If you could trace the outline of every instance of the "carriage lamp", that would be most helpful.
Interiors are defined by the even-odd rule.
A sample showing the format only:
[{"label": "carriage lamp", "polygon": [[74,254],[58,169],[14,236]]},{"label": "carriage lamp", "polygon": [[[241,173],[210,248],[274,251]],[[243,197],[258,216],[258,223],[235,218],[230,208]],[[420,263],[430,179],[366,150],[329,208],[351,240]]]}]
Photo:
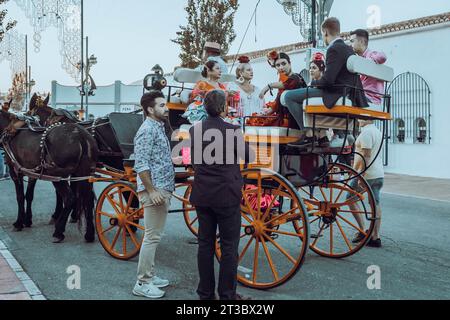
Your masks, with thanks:
[{"label": "carriage lamp", "polygon": [[158,64],[153,67],[151,71],[154,72],[145,76],[143,83],[144,88],[148,91],[153,90],[158,90],[160,91],[164,89],[167,85],[167,81],[164,76],[164,71]]},{"label": "carriage lamp", "polygon": [[96,57],[93,55],[91,55],[88,60],[90,66],[91,64],[91,66],[97,64],[97,57]]}]

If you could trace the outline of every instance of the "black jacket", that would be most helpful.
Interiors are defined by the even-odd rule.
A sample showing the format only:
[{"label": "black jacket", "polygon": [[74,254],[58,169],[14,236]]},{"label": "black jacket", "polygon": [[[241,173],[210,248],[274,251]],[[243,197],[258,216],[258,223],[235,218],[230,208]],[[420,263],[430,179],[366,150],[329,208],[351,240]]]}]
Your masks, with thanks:
[{"label": "black jacket", "polygon": [[[312,81],[311,86],[321,88],[324,92],[323,99],[326,107],[330,109],[334,107],[339,98],[343,96],[343,87],[332,87],[336,85],[348,85],[362,89],[363,87],[359,75],[351,73],[347,68],[347,61],[349,57],[355,54],[352,48],[346,44],[342,39],[338,39],[327,51],[326,68],[323,77],[319,80]],[[348,89],[347,95],[352,101],[354,106],[365,108],[369,106],[364,91],[352,89]]]},{"label": "black jacket", "polygon": [[[200,207],[228,207],[237,206],[241,203],[242,195],[243,179],[241,173],[239,161],[244,159],[246,163],[252,162],[254,157],[254,153],[249,147],[248,143],[244,143],[244,138],[240,127],[227,123],[220,118],[211,118],[211,117],[190,129],[191,145],[191,158],[195,173],[193,188],[190,198],[190,202],[195,206]],[[214,133],[220,134],[224,138],[218,139],[204,136],[207,130],[215,137]],[[215,161],[212,161],[206,158],[207,155],[212,155]],[[219,149],[223,148],[223,153],[219,153]]]}]

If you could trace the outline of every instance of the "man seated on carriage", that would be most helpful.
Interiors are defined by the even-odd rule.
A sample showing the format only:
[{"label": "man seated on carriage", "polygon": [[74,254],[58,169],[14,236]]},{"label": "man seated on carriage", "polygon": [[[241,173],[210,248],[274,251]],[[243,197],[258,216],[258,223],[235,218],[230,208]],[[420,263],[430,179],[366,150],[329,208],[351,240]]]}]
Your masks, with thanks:
[{"label": "man seated on carriage", "polygon": [[[301,129],[305,129],[303,121],[303,103],[307,98],[318,97],[322,97],[324,104],[328,109],[332,109],[340,98],[346,93],[351,100],[354,106],[365,108],[369,106],[367,99],[362,90],[350,89],[345,90],[344,86],[356,87],[362,89],[362,85],[358,76],[350,72],[347,67],[347,61],[350,56],[354,55],[353,49],[345,44],[345,42],[340,37],[340,21],[336,18],[327,18],[322,25],[322,35],[326,45],[328,46],[325,72],[320,80],[312,80],[310,88],[287,91],[282,98],[283,105],[287,107],[289,111]],[[295,143],[295,145],[304,146],[312,144],[317,138],[310,131],[306,138]],[[324,138],[318,139],[319,146],[329,146],[328,138],[325,134]]]},{"label": "man seated on carriage", "polygon": [[[354,50],[357,55],[373,61],[377,64],[384,64],[387,60],[386,53],[371,50],[368,48],[369,40],[369,34],[367,30],[362,29],[358,29],[351,32],[351,43]],[[365,75],[361,75],[361,81],[366,94],[366,96],[370,103],[377,105],[382,105],[382,97],[384,90],[385,82]]]}]

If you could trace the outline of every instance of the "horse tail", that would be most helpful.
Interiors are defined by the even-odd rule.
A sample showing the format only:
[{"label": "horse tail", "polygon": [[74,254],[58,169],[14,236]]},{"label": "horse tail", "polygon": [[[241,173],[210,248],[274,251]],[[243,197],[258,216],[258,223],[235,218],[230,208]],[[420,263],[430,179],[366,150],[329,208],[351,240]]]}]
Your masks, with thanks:
[{"label": "horse tail", "polygon": [[[83,215],[85,217],[87,230],[85,238],[88,242],[94,241],[95,237],[94,219],[95,195],[92,183],[86,180],[77,182],[76,191],[79,201],[79,205],[78,209],[79,213],[79,226],[81,227]],[[94,139],[83,129],[80,135],[80,143],[82,151],[82,155],[80,159],[77,172],[77,176],[82,177],[90,177],[95,171],[98,158],[98,148]]]}]

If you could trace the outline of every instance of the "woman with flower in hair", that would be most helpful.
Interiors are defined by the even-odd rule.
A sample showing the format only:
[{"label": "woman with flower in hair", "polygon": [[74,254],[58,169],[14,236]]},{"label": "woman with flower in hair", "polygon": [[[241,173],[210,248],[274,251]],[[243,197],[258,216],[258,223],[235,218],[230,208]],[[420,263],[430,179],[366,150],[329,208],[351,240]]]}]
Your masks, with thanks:
[{"label": "woman with flower in hair", "polygon": [[325,58],[323,54],[319,52],[318,52],[313,55],[311,62],[310,63],[309,73],[310,72],[311,81],[316,80],[320,80],[322,77],[325,70]]},{"label": "woman with flower in hair", "polygon": [[265,105],[264,99],[260,98],[259,94],[261,90],[250,82],[253,80],[254,74],[253,69],[250,63],[250,59],[246,56],[242,56],[238,59],[240,63],[237,67],[236,72],[236,82],[229,84],[228,89],[234,93],[235,108],[236,116],[240,118],[252,116],[254,114],[259,114],[262,112]]},{"label": "woman with flower in hair", "polygon": [[227,90],[226,85],[219,82],[222,75],[220,64],[216,61],[211,60],[207,61],[203,68],[202,75],[205,79],[198,82],[197,83],[192,92],[190,97],[192,102],[183,116],[185,118],[192,124],[206,119],[208,116],[203,104],[204,99],[207,93],[211,91],[216,89],[225,91]]},{"label": "woman with flower in hair", "polygon": [[273,89],[278,89],[277,99],[273,103],[269,103],[263,113],[270,115],[270,114],[278,113],[278,119],[276,125],[282,126],[286,126],[286,119],[289,115],[289,113],[285,111],[280,101],[282,93],[287,90],[292,90],[306,87],[307,86],[305,81],[301,75],[293,72],[290,57],[285,53],[280,53],[273,51],[268,53],[268,61],[272,68],[276,68],[279,75],[279,81],[274,83],[270,83],[262,89],[260,96],[261,100],[270,90],[271,94]]}]

